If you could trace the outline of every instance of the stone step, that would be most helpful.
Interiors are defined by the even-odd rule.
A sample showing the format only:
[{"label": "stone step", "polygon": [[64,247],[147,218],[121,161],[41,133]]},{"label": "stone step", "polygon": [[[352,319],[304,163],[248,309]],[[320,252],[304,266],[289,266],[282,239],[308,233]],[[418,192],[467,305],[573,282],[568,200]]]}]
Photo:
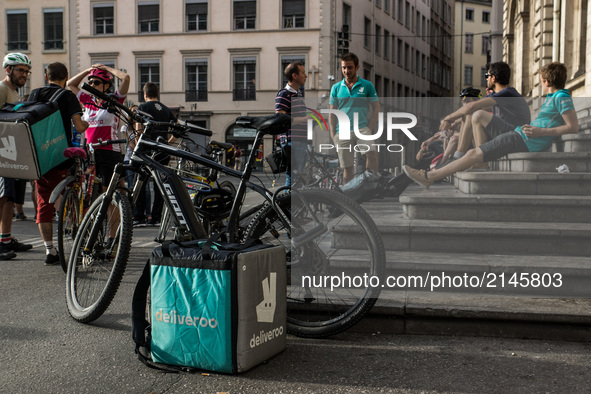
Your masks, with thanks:
[{"label": "stone step", "polygon": [[465,194],[458,190],[447,188],[443,188],[435,194],[426,191],[415,195],[400,196],[399,200],[403,205],[403,212],[407,218],[412,219],[458,221],[507,222],[582,223],[591,223],[591,196],[504,195],[482,194]]},{"label": "stone step", "polygon": [[455,186],[464,193],[471,194],[516,194],[539,195],[570,195],[574,196],[583,195],[591,195],[591,173],[573,173],[539,172],[466,171],[455,174]]},{"label": "stone step", "polygon": [[[512,255],[587,256],[591,255],[591,242],[589,242],[591,231],[591,223],[550,223],[488,222],[431,220],[420,220],[389,216],[382,213],[381,217],[372,215],[383,239],[386,250],[395,251],[421,251],[455,253],[495,254]],[[365,246],[356,234],[347,230],[348,226],[338,226],[333,229],[336,243],[347,246],[347,248],[354,249]]]},{"label": "stone step", "polygon": [[591,152],[529,152],[527,153],[511,153],[505,158],[496,161],[491,164],[491,168],[495,170],[517,172],[556,172],[558,167],[565,163],[569,168],[570,172],[591,172]]},{"label": "stone step", "polygon": [[[591,280],[591,266],[587,257],[560,256],[480,254],[404,251],[388,251],[386,257],[386,273],[380,284],[383,292],[409,291],[475,294],[518,295],[549,297],[591,297],[591,289],[588,285]],[[356,258],[355,252],[351,251],[346,257],[340,257],[336,266],[342,265],[344,272],[348,272],[348,267],[359,267],[365,263]]]},{"label": "stone step", "polygon": [[577,134],[570,134],[564,135],[556,139],[552,147],[552,152],[591,152],[591,134],[587,133],[579,133]]}]

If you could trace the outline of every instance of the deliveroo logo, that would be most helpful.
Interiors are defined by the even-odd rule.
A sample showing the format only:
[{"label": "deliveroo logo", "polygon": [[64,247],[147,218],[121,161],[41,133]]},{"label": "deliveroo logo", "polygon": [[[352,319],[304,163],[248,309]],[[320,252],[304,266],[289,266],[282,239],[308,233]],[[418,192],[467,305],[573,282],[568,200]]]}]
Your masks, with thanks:
[{"label": "deliveroo logo", "polygon": [[0,156],[10,160],[16,161],[17,157],[16,145],[14,136],[8,136],[8,138],[4,137],[1,138],[1,143],[2,141],[3,146],[0,150]]},{"label": "deliveroo logo", "polygon": [[269,323],[273,323],[276,306],[277,292],[276,284],[277,274],[276,272],[271,272],[269,278],[265,278],[262,282],[263,296],[264,297],[263,301],[256,306],[257,320],[258,322]]}]

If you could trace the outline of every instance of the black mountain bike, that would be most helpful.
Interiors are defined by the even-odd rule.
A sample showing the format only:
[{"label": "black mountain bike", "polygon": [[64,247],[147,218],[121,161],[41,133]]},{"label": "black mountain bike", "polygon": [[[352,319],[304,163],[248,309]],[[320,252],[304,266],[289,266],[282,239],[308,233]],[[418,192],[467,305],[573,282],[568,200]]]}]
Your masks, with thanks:
[{"label": "black mountain bike", "polygon": [[[153,152],[162,152],[193,162],[240,180],[236,195],[229,209],[225,240],[232,242],[245,242],[253,238],[276,244],[283,244],[286,250],[288,278],[287,294],[288,302],[288,331],[299,336],[322,337],[343,331],[355,324],[370,310],[379,294],[385,266],[385,254],[381,237],[373,221],[359,205],[340,193],[328,190],[314,189],[291,190],[284,187],[273,193],[262,186],[249,181],[256,162],[255,149],[249,156],[243,173],[239,172],[204,157],[147,139],[144,132],[137,143],[130,164],[118,164],[106,192],[93,203],[79,229],[69,262],[66,284],[66,294],[68,309],[73,318],[82,322],[91,322],[103,314],[114,297],[122,278],[130,251],[132,234],[131,206],[143,183],[151,177],[163,195],[176,227],[186,231],[195,239],[203,239],[209,236],[182,180],[175,172],[150,158]],[[83,89],[103,99],[114,113],[124,112],[135,121],[143,123],[146,130],[167,128],[178,136],[191,132],[211,135],[211,131],[189,124],[171,124],[156,122],[133,114],[125,107],[87,85],[83,85]],[[238,117],[237,124],[257,130],[253,146],[258,146],[264,135],[280,134],[290,127],[291,120],[287,115],[278,114],[266,117]],[[260,194],[266,202],[255,215],[243,234],[240,230],[240,216],[247,189]],[[116,187],[125,170],[131,170],[139,175],[130,197]]]}]

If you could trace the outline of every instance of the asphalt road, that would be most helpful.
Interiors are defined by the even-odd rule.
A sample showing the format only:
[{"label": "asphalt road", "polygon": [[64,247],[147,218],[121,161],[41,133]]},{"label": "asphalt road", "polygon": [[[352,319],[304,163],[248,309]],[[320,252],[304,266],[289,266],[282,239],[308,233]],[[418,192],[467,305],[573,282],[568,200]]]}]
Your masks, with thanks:
[{"label": "asphalt road", "polygon": [[44,251],[34,223],[16,221],[12,231],[22,241],[32,242],[36,248],[20,254],[15,260],[0,262],[0,392],[5,393],[203,393],[380,392],[422,393],[427,392],[524,392],[591,393],[591,343],[462,337],[406,336],[385,335],[380,333],[347,333],[325,340],[310,340],[288,336],[286,350],[266,363],[238,376],[218,374],[167,374],[147,368],[136,359],[130,334],[130,310],[132,291],[143,264],[147,259],[153,244],[154,228],[135,229],[131,259],[121,287],[108,312],[92,324],[86,325],[78,323],[69,316],[65,300],[65,276],[59,266],[47,267],[43,265]]}]

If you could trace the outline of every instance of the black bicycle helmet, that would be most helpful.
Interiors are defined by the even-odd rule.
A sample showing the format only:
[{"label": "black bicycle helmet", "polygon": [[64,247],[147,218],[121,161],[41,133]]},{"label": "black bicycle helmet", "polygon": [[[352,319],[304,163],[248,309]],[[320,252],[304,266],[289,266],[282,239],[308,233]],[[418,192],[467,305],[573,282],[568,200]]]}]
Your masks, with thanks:
[{"label": "black bicycle helmet", "polygon": [[481,98],[481,91],[472,87],[469,87],[462,90],[459,96],[462,97],[466,97]]}]

